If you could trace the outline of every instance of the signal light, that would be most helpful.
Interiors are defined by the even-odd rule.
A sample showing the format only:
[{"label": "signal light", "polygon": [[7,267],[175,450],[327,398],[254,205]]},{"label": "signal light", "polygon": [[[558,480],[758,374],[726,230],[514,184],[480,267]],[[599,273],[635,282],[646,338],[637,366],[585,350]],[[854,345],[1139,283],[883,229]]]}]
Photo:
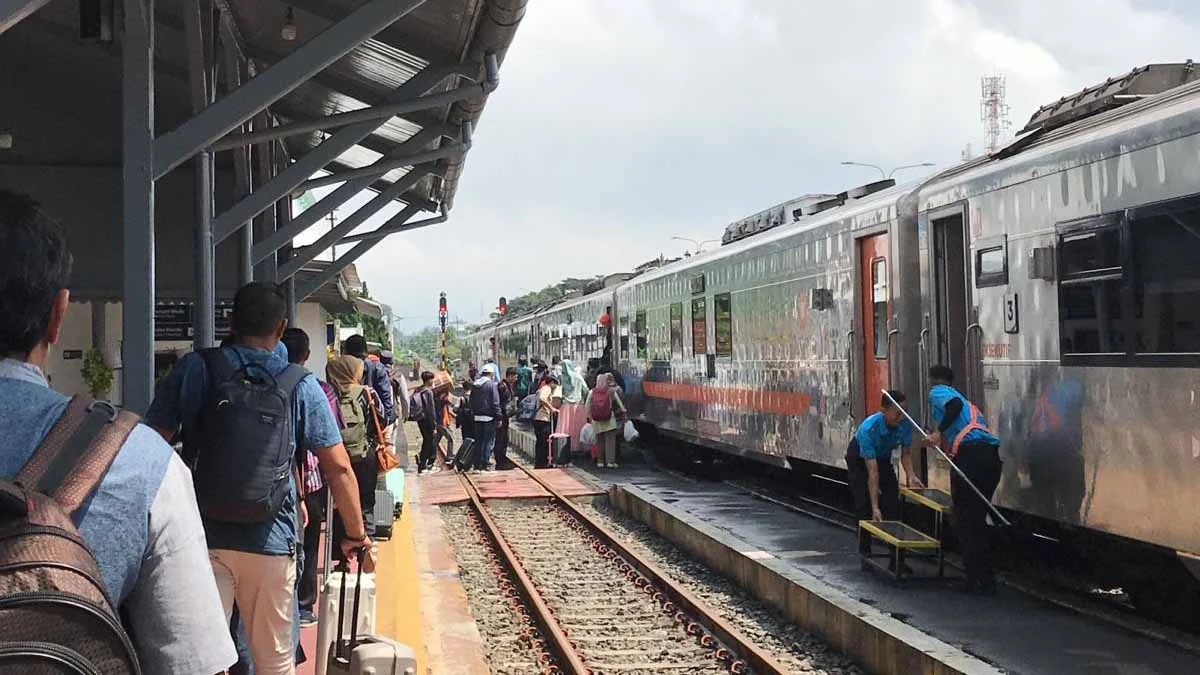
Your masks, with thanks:
[{"label": "signal light", "polygon": [[508,310],[507,301],[505,297],[501,296],[498,303],[498,313],[502,316],[506,315]]},{"label": "signal light", "polygon": [[448,315],[446,295],[443,291],[439,298],[439,316],[444,317]]}]

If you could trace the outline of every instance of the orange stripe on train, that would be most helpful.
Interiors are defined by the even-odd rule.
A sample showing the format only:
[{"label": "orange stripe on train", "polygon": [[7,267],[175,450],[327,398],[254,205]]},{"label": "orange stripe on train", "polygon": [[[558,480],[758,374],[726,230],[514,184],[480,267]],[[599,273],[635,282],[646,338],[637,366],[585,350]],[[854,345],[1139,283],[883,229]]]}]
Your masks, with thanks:
[{"label": "orange stripe on train", "polygon": [[642,382],[643,393],[648,397],[710,405],[720,405],[729,408],[783,415],[807,415],[811,407],[811,394],[794,392],[766,391],[742,388],[706,386],[686,383]]}]

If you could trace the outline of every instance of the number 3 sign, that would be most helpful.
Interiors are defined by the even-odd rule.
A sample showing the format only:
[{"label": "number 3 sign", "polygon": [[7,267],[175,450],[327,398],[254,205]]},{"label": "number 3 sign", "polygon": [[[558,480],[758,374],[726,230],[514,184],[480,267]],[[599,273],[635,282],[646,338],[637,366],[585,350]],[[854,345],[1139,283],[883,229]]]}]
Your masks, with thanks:
[{"label": "number 3 sign", "polygon": [[1004,304],[1003,308],[1004,320],[1004,332],[1010,334],[1014,334],[1018,332],[1019,323],[1018,304],[1018,295],[1014,293],[1004,295]]}]

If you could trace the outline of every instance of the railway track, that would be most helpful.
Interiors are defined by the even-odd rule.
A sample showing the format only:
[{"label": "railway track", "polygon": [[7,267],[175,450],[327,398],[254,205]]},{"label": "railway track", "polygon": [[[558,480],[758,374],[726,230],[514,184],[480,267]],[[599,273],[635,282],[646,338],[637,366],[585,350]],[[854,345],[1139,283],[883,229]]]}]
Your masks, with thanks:
[{"label": "railway track", "polygon": [[594,674],[605,673],[752,673],[770,675],[788,672],[785,667],[649,561],[628,548],[601,523],[537,477],[536,473],[519,467],[552,495],[549,502],[538,500],[484,503],[469,476],[460,476],[468,493],[472,520],[491,547],[495,567],[503,578],[497,585],[497,592],[518,607],[515,613],[537,632],[520,631],[520,638],[528,650],[525,661],[536,661],[542,673]]}]

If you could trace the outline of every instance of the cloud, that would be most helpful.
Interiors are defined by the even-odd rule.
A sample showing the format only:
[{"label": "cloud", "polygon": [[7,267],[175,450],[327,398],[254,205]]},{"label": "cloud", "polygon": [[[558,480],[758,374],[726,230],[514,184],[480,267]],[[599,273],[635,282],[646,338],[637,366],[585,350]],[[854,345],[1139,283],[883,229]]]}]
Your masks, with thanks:
[{"label": "cloud", "polygon": [[1039,105],[1147,62],[1183,59],[1196,40],[1199,11],[1177,0],[1132,3],[1127,0],[1010,0],[914,0],[909,2],[761,0],[556,0],[531,4],[479,126],[449,223],[388,238],[358,262],[360,273],[375,293],[404,316],[407,330],[435,323],[438,291],[447,291],[452,313],[472,322],[491,309],[501,294],[510,297],[570,277],[621,271],[663,253],[678,254],[687,246],[670,237],[719,238],[726,223],[803,193],[840,190],[876,179],[871,170],[838,166],[845,159],[889,167],[923,161],[953,165],[968,142],[979,152],[984,140],[979,115],[979,76],[1005,74],[1015,130]]}]

